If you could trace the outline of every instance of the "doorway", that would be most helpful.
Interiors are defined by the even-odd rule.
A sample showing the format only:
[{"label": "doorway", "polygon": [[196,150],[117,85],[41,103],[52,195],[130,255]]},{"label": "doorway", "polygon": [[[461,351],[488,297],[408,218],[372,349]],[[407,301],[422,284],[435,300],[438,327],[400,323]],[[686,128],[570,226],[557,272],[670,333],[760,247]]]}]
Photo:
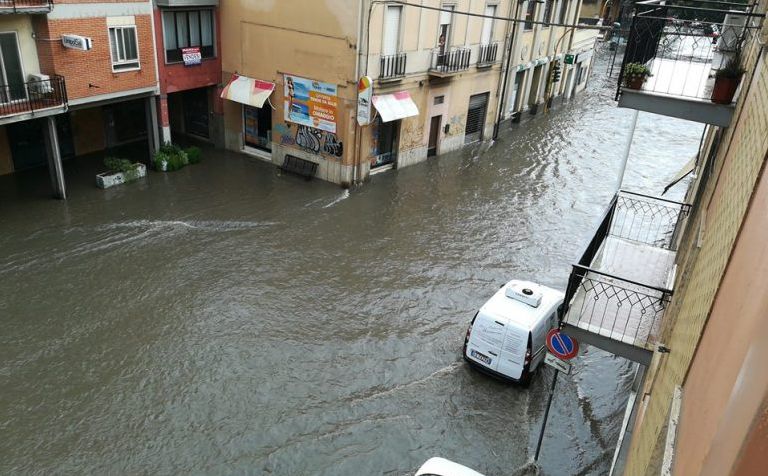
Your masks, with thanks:
[{"label": "doorway", "polygon": [[399,120],[387,122],[382,122],[380,116],[377,125],[378,135],[377,144],[378,152],[371,163],[371,169],[378,169],[389,165],[394,166],[397,159],[399,144],[399,130],[400,122]]},{"label": "doorway", "polygon": [[265,107],[259,108],[244,105],[244,146],[271,153],[272,135],[272,109],[265,103]]},{"label": "doorway", "polygon": [[0,88],[0,102],[6,103],[7,102],[23,100],[27,99],[24,77],[23,68],[21,61],[17,36],[16,32],[2,32],[0,35],[0,81],[2,85]]},{"label": "doorway", "polygon": [[428,140],[428,146],[427,157],[437,156],[437,149],[438,141],[441,125],[442,115],[438,115],[431,118]]},{"label": "doorway", "polygon": [[483,137],[483,131],[485,123],[489,93],[485,93],[477,94],[470,97],[467,115],[467,119],[465,131],[465,144],[480,141]]},{"label": "doorway", "polygon": [[201,137],[207,139],[210,137],[209,128],[209,115],[208,88],[200,88],[182,92],[182,96],[184,119],[184,129],[186,133]]},{"label": "doorway", "polygon": [[533,107],[537,104],[540,82],[542,73],[543,65],[539,65],[535,67],[532,78],[528,101],[529,106]]}]

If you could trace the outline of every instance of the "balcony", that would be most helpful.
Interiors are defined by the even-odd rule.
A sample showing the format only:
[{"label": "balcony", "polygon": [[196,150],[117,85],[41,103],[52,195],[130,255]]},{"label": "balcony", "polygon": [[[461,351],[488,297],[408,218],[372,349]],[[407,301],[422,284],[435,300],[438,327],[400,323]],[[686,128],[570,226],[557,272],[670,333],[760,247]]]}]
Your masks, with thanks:
[{"label": "balcony", "polygon": [[446,51],[437,48],[433,50],[430,65],[429,74],[434,77],[443,78],[452,76],[468,69],[470,65],[471,50],[469,48],[461,47]]},{"label": "balcony", "polygon": [[379,80],[382,81],[396,80],[405,76],[406,68],[407,54],[403,52],[392,55],[385,55],[380,57]]},{"label": "balcony", "polygon": [[614,197],[590,243],[578,263],[573,265],[565,298],[563,325],[566,332],[584,342],[645,365],[649,363],[658,341],[665,310],[673,293],[672,287],[674,282],[675,242],[681,224],[689,212],[690,206],[686,204],[629,192],[622,191]]},{"label": "balcony", "polygon": [[9,85],[0,85],[0,125],[29,119],[33,117],[41,117],[60,113],[66,111],[68,103],[65,80],[62,76],[54,75],[47,79],[41,79],[31,80],[24,83],[13,83]]},{"label": "balcony", "polygon": [[496,61],[498,51],[499,43],[493,43],[487,44],[480,45],[479,50],[479,55],[477,63],[477,68],[484,68],[491,67]]},{"label": "balcony", "polygon": [[50,13],[53,7],[53,0],[0,0],[0,14],[45,14]]},{"label": "balcony", "polygon": [[[649,0],[636,3],[636,13],[632,19],[619,77],[616,97],[620,106],[719,126],[728,126],[735,106],[712,103],[710,99],[714,82],[714,72],[726,64],[760,28],[763,15],[752,13],[752,7],[742,4],[701,0],[688,0],[677,5],[675,0]],[[624,73],[626,64],[639,63],[647,66],[652,74],[638,91],[625,86]]]}]

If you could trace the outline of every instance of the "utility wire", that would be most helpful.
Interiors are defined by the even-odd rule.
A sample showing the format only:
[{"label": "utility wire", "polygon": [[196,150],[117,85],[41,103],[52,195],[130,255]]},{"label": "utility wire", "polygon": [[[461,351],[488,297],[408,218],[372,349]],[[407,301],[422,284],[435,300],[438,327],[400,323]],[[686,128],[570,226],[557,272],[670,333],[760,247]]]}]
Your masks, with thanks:
[{"label": "utility wire", "polygon": [[399,5],[430,10],[450,13],[460,15],[482,18],[486,18],[516,23],[522,23],[534,25],[538,25],[562,27],[568,27],[587,30],[612,30],[613,26],[604,26],[581,24],[574,24],[554,23],[538,21],[513,18],[491,15],[487,15],[480,13],[476,13],[465,11],[459,11],[452,9],[415,4],[402,0],[373,0],[370,4],[382,4]]}]

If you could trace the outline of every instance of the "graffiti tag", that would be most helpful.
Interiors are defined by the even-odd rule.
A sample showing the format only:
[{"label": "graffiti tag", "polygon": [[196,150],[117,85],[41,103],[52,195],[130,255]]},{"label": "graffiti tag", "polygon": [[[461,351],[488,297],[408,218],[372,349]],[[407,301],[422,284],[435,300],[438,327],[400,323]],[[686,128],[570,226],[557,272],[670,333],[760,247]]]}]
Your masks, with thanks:
[{"label": "graffiti tag", "polygon": [[307,126],[298,125],[295,139],[295,143],[302,149],[317,154],[321,151],[321,142],[322,136],[321,131]]},{"label": "graffiti tag", "polygon": [[335,134],[326,132],[324,135],[323,149],[323,153],[334,156],[340,158],[343,154],[343,142],[339,140]]}]

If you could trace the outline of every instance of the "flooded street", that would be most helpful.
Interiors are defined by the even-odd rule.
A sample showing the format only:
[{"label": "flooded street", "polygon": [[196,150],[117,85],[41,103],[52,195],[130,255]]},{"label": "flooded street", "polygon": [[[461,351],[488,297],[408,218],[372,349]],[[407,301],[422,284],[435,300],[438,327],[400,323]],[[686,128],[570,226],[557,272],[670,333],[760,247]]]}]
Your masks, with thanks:
[{"label": "flooded street", "polygon": [[[508,279],[521,278],[564,289],[572,263],[577,260],[613,193],[632,114],[614,103],[615,80],[606,77],[603,64],[593,73],[588,91],[552,112],[515,127],[503,126],[501,140],[375,177],[365,186],[347,192],[327,183],[282,176],[270,165],[229,152],[207,151],[202,163],[170,174],[151,173],[145,181],[104,191],[94,188],[92,174],[68,177],[71,199],[63,202],[8,192],[19,177],[2,177],[0,191],[0,474],[150,474],[409,475],[430,456],[443,456],[493,476],[527,472],[543,414],[552,369],[539,372],[529,390],[497,382],[467,368],[460,356],[464,333],[474,312]],[[541,458],[545,475],[608,473],[634,369],[628,362],[592,348],[575,360],[574,374],[560,379]],[[702,126],[644,113],[640,115],[624,188],[657,195],[697,149]],[[684,187],[678,184],[667,196],[680,199]]]}]

